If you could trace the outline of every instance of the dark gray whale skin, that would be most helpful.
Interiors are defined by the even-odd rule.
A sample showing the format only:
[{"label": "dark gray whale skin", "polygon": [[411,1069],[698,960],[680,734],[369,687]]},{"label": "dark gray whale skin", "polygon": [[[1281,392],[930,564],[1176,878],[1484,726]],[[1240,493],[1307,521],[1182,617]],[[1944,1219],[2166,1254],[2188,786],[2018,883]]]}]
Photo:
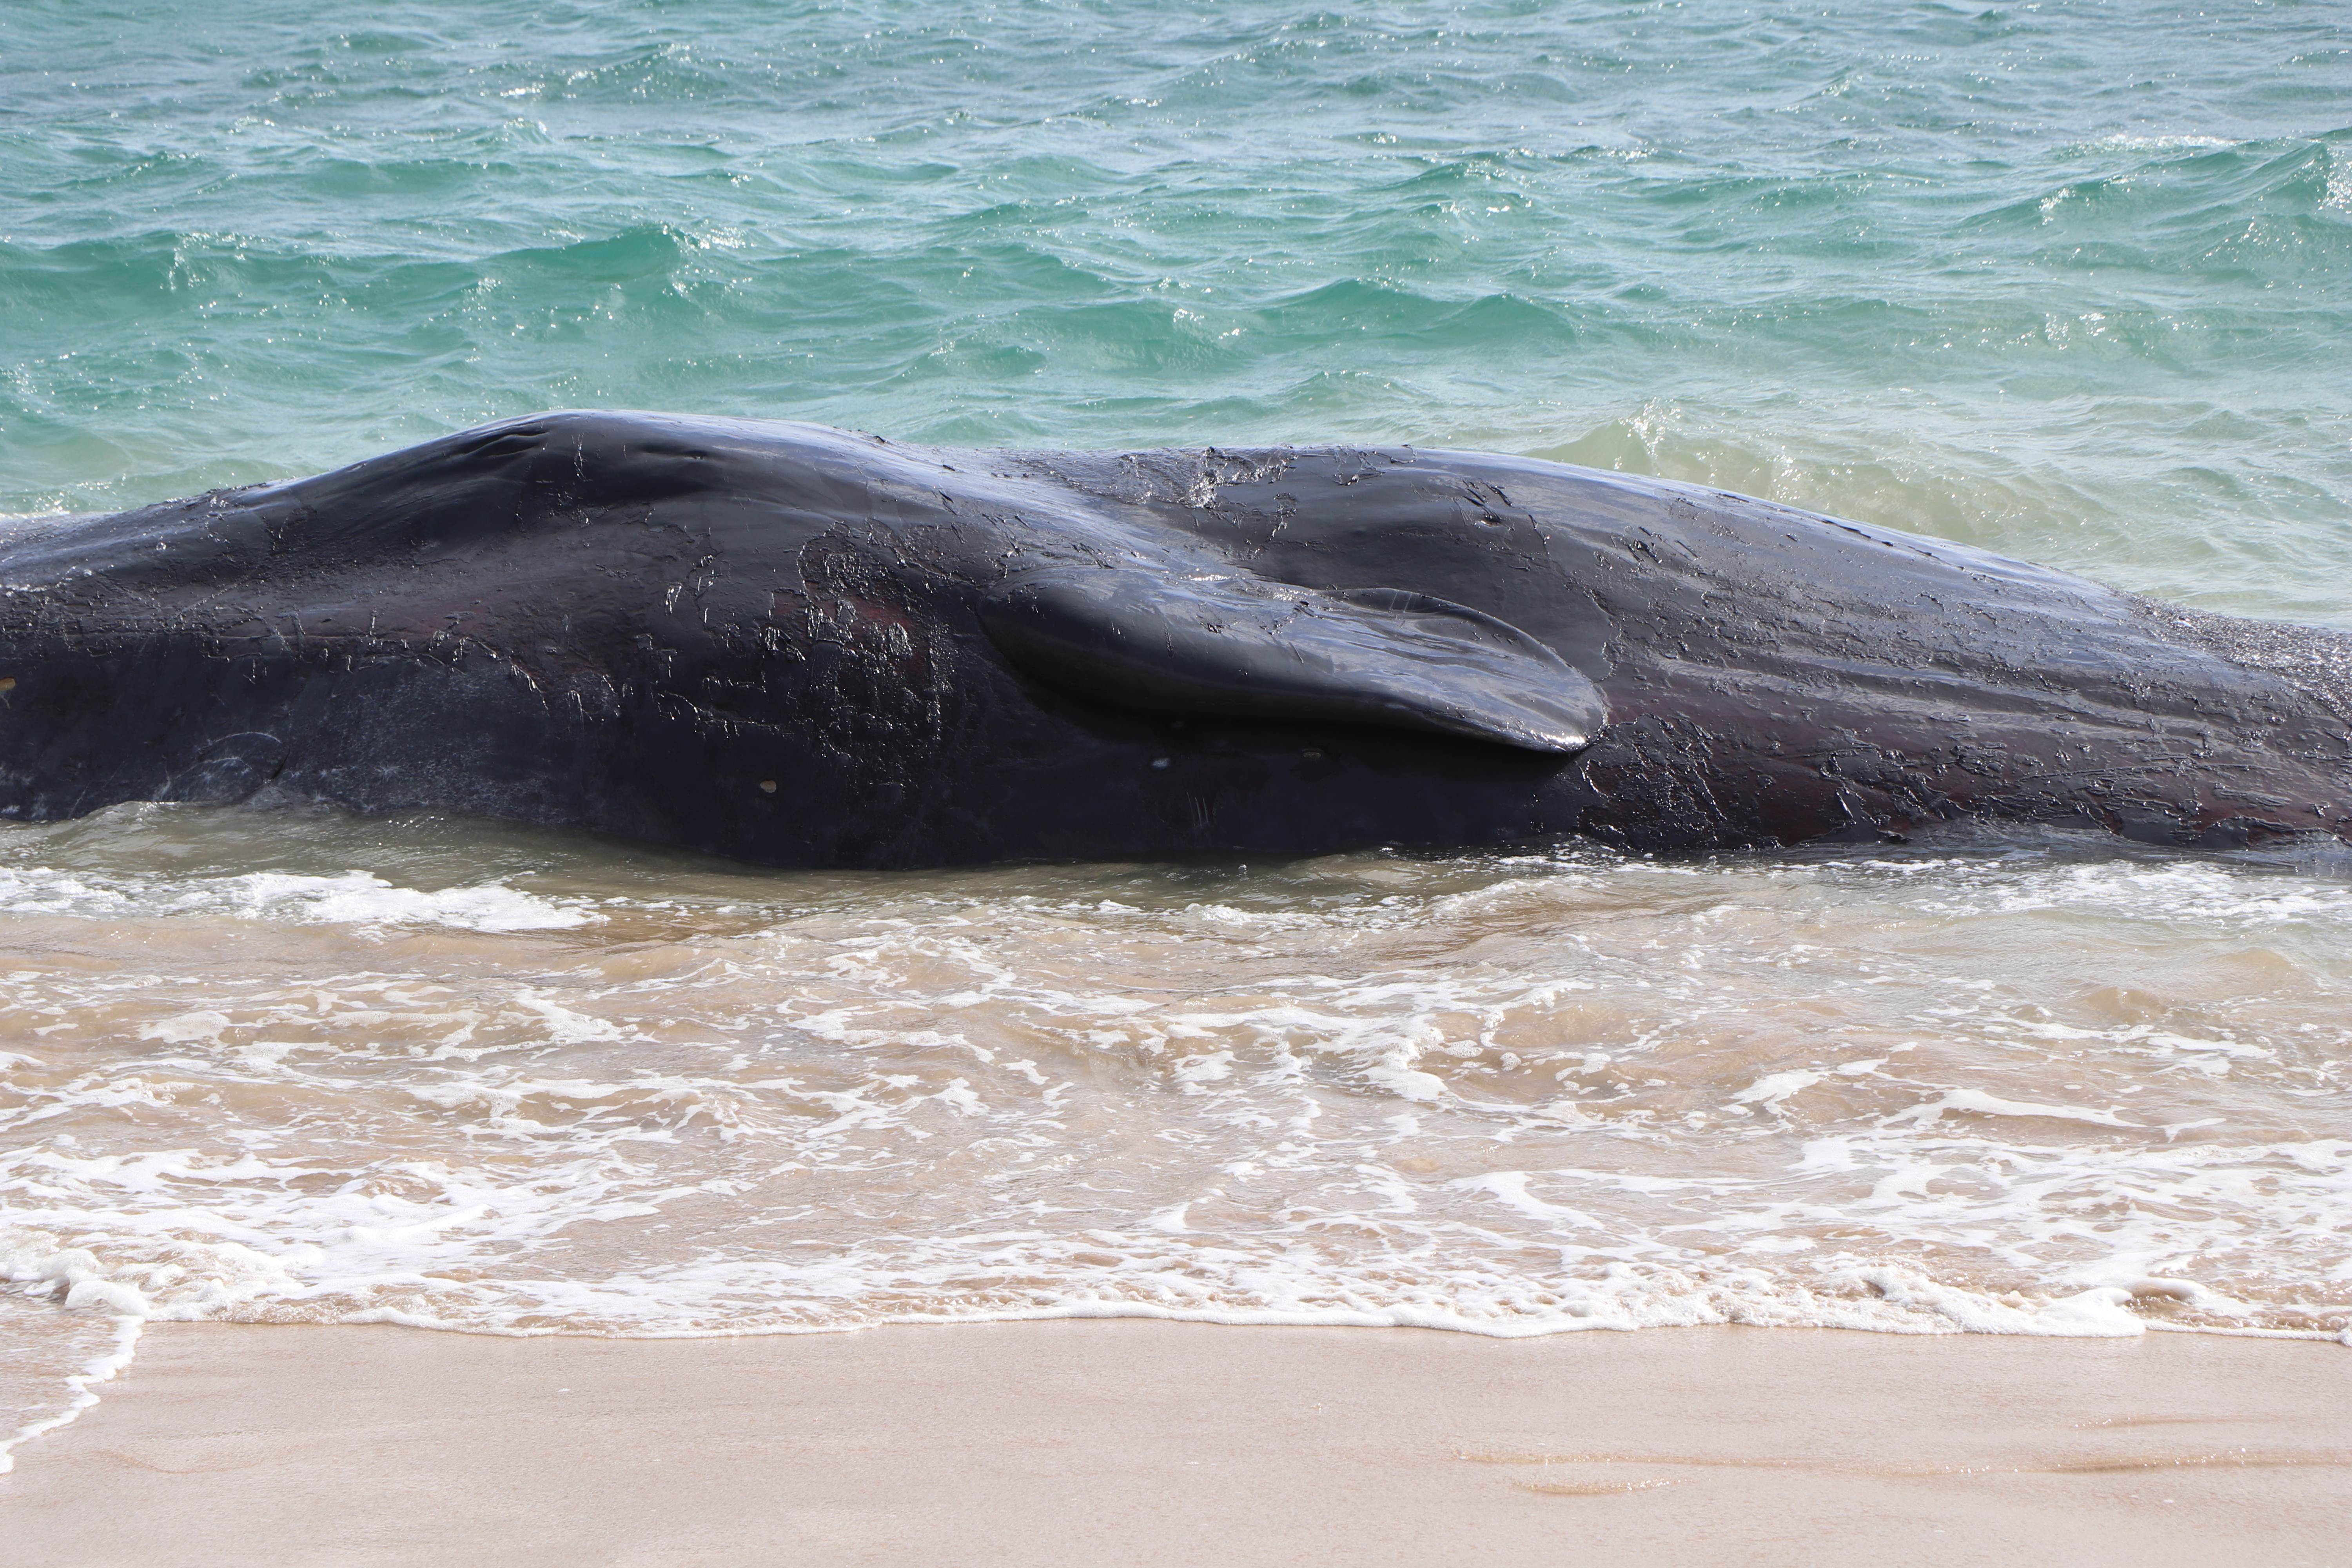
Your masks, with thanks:
[{"label": "dark gray whale skin", "polygon": [[303,797],[373,814],[426,807],[596,831],[781,867],[905,867],[1026,859],[1315,854],[1378,845],[1454,851],[1582,836],[1643,852],[1880,840],[1950,820],[2097,826],[2144,842],[2221,847],[2352,827],[2352,637],[2158,607],[2055,571],[1701,488],[1494,455],[1344,447],[1065,454],[940,451],[803,425],[591,411],[504,421],[305,480],[217,492],[120,514],[20,523],[0,538],[0,816],[30,821],[72,817],[123,801]]}]

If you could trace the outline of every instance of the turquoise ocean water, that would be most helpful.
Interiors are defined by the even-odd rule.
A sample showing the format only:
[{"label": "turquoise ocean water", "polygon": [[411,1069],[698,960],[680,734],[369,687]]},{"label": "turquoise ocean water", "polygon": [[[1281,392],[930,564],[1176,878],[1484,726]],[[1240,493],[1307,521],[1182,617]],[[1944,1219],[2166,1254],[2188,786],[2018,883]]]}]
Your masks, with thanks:
[{"label": "turquoise ocean water", "polygon": [[0,511],[104,508],[320,469],[465,425],[549,406],[614,405],[814,419],[926,442],[1099,447],[1349,439],[1507,449],[1708,481],[1996,547],[2219,608],[2352,624],[2352,26],[2340,4],[1528,4],[1326,7],[1292,4],[381,4],[344,16],[303,4],[91,5],[26,0],[0,13]]},{"label": "turquoise ocean water", "polygon": [[[1371,853],[1296,866],[1032,868],[889,877],[780,876],[442,818],[134,806],[0,834],[0,1386],[30,1431],[69,1413],[150,1317],[398,1321],[499,1332],[725,1333],[925,1319],[1141,1311],[1259,1322],[1413,1323],[1497,1333],[1730,1321],[1938,1331],[2352,1333],[2352,902],[2338,858],[2178,855],[2034,836],[1861,859],[1794,853],[1683,864],[1559,852],[1420,862]],[[99,510],[319,470],[499,416],[591,405],[816,420],[921,442],[1105,447],[1349,440],[1498,449],[1696,480],[1989,547],[2207,608],[2352,627],[2352,14],[2337,0],[2050,4],[136,4],[15,0],[0,8],[0,515]]]}]

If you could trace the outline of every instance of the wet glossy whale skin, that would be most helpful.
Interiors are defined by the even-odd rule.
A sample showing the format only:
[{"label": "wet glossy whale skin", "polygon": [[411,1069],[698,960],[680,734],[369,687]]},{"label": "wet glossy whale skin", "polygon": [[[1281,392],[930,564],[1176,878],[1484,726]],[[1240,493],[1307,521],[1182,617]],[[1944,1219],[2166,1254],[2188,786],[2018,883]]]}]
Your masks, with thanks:
[{"label": "wet glossy whale skin", "polygon": [[592,411],[505,421],[308,479],[20,527],[0,557],[0,815],[46,821],[130,800],[315,799],[369,813],[431,807],[602,832],[784,867],[904,867],[1021,859],[1318,853],[1376,845],[1452,850],[1581,835],[1638,850],[1688,851],[1897,836],[1956,818],[2096,825],[2143,841],[2214,847],[2352,829],[2352,636],[2170,610],[2052,570],[1705,489],[1523,458],[1396,447],[1065,453],[944,451],[803,425]]}]

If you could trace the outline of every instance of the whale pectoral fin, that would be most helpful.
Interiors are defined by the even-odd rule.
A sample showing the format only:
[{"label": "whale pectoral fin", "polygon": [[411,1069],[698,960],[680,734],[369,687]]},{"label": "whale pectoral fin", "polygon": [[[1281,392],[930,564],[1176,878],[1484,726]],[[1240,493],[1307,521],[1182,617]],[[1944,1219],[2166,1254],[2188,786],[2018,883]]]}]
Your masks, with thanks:
[{"label": "whale pectoral fin", "polygon": [[980,605],[981,622],[1000,650],[1023,674],[1064,693],[1130,712],[1197,720],[1358,725],[1469,737],[1541,752],[1568,753],[1581,750],[1606,717],[1605,700],[1591,680],[1528,633],[1479,611],[1419,593],[1386,589],[1319,592],[1241,575],[1168,574],[1118,568],[1066,568],[1029,574],[996,589]]}]

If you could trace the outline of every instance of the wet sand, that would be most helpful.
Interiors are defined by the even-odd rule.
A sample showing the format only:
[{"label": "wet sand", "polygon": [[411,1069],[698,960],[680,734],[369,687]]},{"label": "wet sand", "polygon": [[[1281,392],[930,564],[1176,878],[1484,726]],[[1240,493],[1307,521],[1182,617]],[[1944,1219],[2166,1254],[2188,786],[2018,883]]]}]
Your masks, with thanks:
[{"label": "wet sand", "polygon": [[2072,1341],[1732,1329],[1593,1332],[1512,1342],[1419,1331],[1237,1328],[1127,1320],[889,1329],[850,1334],[688,1341],[513,1340],[388,1328],[155,1324],[131,1368],[79,1422],[25,1448],[3,1490],[16,1568],[111,1564],[1084,1564],[2034,1563],[2352,1564],[2352,1353],[2336,1344],[2151,1334],[2137,1340]]}]

